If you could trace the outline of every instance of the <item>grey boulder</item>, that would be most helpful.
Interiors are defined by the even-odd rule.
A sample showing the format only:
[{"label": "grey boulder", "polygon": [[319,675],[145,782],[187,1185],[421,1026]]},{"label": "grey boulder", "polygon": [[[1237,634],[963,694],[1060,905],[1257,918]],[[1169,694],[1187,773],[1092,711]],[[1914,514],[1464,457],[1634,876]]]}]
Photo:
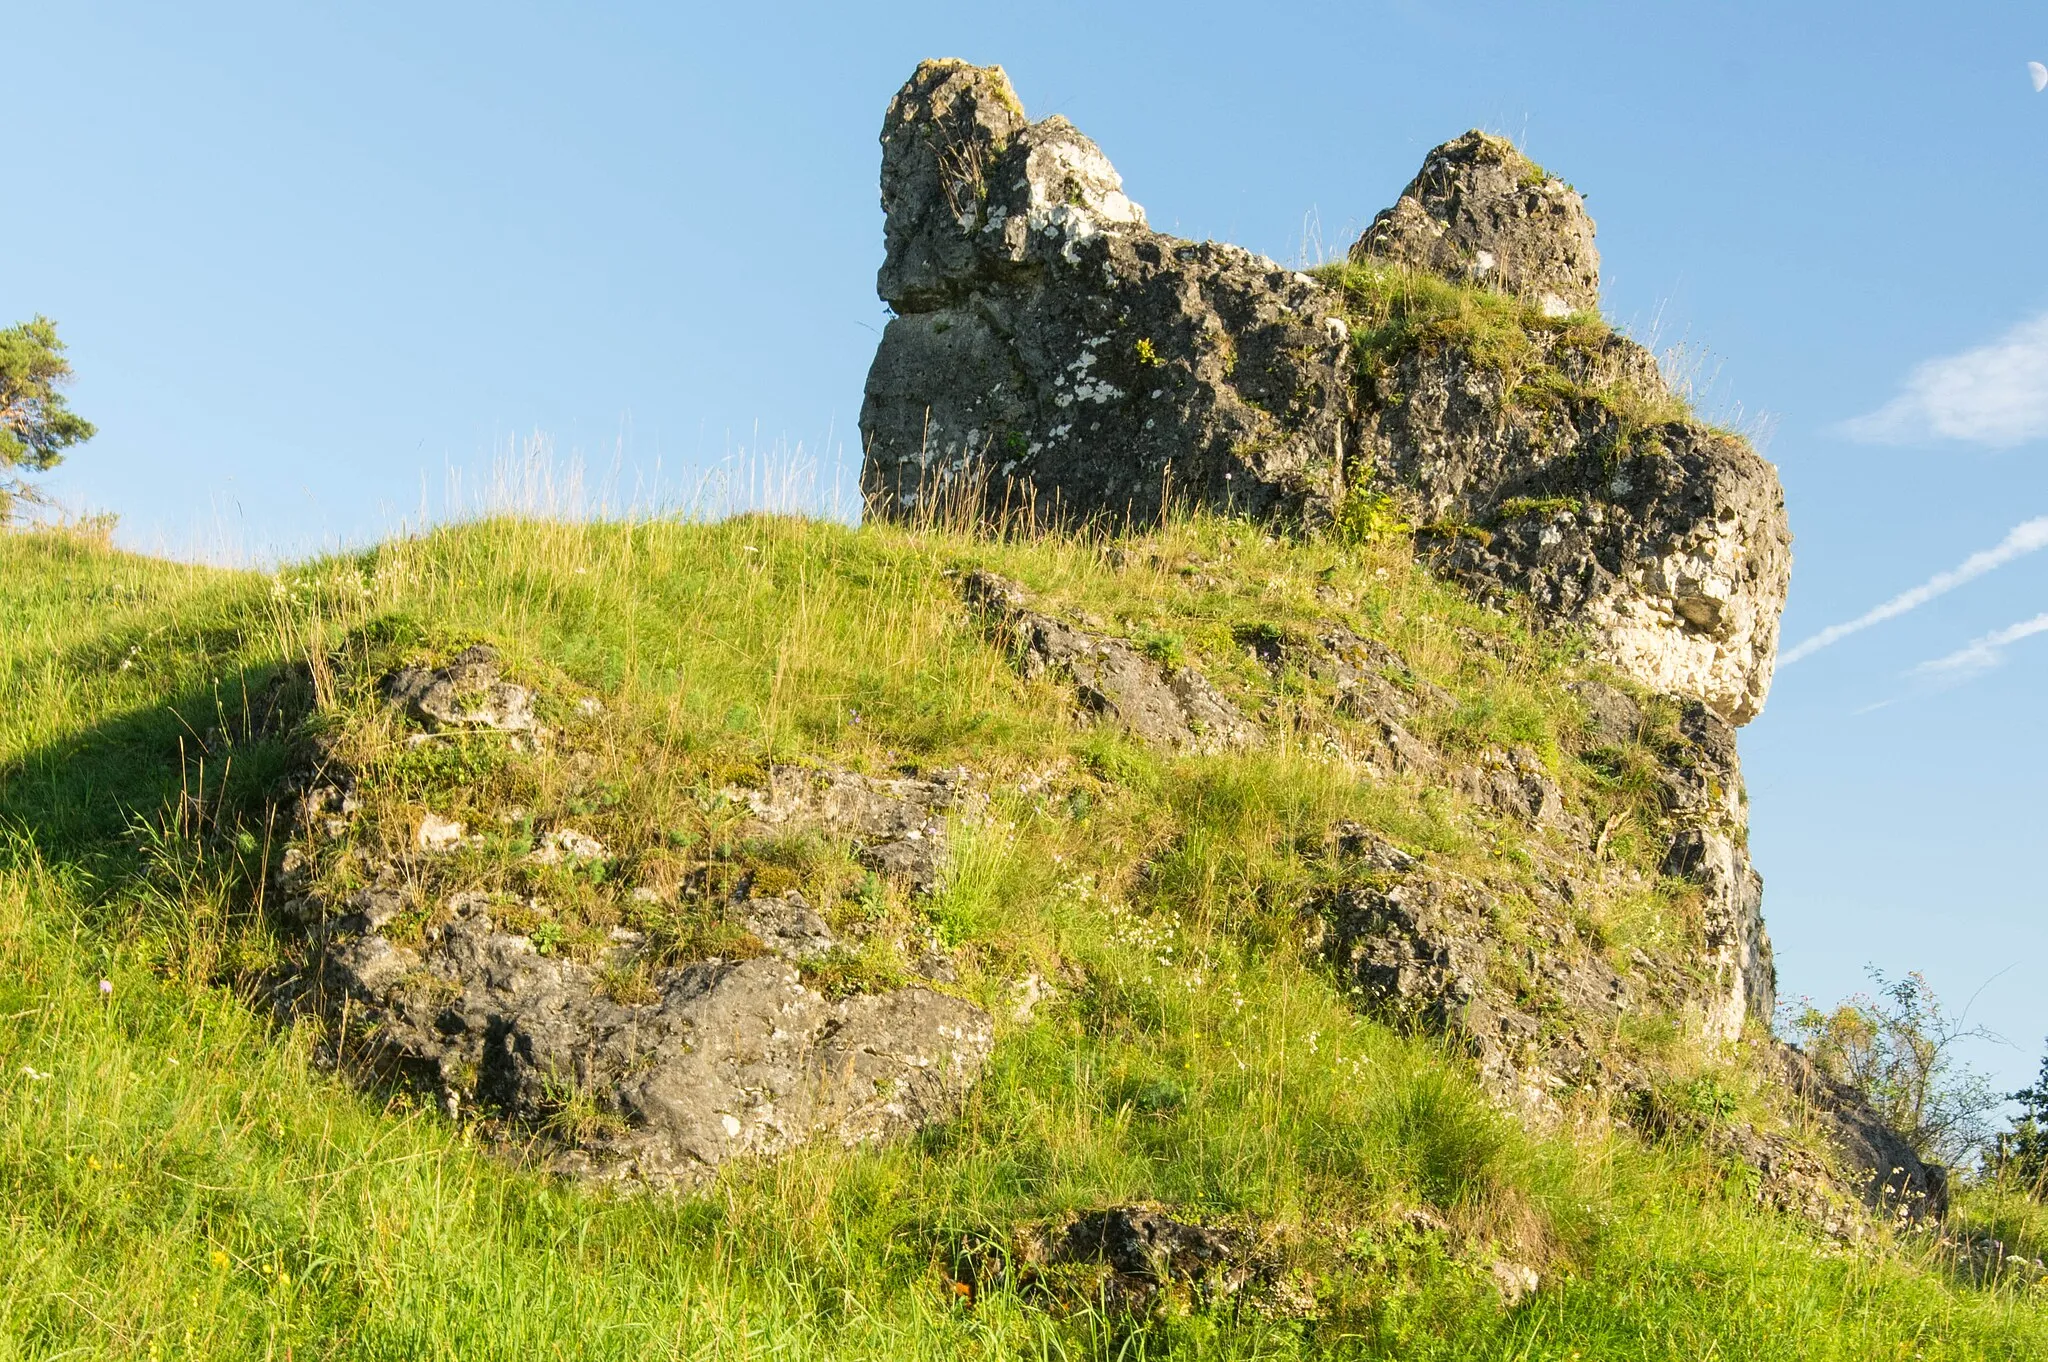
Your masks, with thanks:
[{"label": "grey boulder", "polygon": [[480,644],[467,649],[441,668],[407,667],[394,672],[384,683],[387,697],[430,730],[490,730],[519,733],[534,731],[533,694],[528,688],[502,681],[500,655],[488,645]]},{"label": "grey boulder", "polygon": [[809,833],[850,839],[859,860],[871,870],[926,892],[936,889],[949,866],[949,820],[979,818],[987,801],[965,768],[944,769],[921,776],[873,777],[837,768],[778,765],[770,770],[764,788],[731,791],[752,813],[750,836]]},{"label": "grey boulder", "polygon": [[[644,993],[622,997],[597,965],[544,956],[529,938],[494,926],[485,903],[464,902],[419,945],[401,945],[370,932],[328,943],[324,983],[374,1025],[369,1043],[386,1064],[428,1079],[451,1111],[478,1106],[515,1126],[547,1135],[548,1162],[563,1172],[660,1184],[693,1184],[736,1157],[773,1155],[820,1138],[849,1147],[900,1136],[953,1115],[991,1053],[994,1029],[987,1013],[957,998],[918,987],[831,1001],[808,987],[787,959],[710,960],[651,972]],[[819,928],[796,903],[750,904],[756,918],[776,917],[772,938],[794,955],[810,954]]]}]

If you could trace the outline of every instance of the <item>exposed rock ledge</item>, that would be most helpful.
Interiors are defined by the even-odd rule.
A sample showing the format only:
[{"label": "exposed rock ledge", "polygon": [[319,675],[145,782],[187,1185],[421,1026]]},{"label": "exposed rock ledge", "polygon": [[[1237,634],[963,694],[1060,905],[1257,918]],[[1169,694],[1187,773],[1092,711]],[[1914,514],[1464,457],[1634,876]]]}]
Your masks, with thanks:
[{"label": "exposed rock ledge", "polygon": [[[800,967],[850,949],[795,891],[758,897],[750,880],[717,907],[736,935],[726,955],[671,960],[642,933],[620,925],[597,958],[565,958],[539,938],[550,912],[534,899],[447,886],[431,868],[466,845],[464,824],[428,812],[405,850],[346,854],[361,816],[354,771],[323,756],[302,773],[289,844],[274,883],[285,916],[307,929],[311,970],[284,986],[280,999],[335,1018],[335,1057],[405,1075],[434,1093],[450,1115],[479,1112],[524,1137],[542,1163],[578,1176],[691,1186],[734,1158],[774,1155],[818,1139],[852,1146],[904,1135],[955,1114],[993,1050],[995,1023],[985,1010],[936,988],[912,985],[834,999],[807,985]],[[945,861],[945,816],[978,805],[965,771],[896,780],[778,766],[761,789],[730,791],[758,831],[811,832],[851,842],[864,864],[914,889],[929,887]],[[543,742],[530,689],[502,680],[497,653],[479,645],[438,668],[405,668],[384,679],[386,701],[420,727],[412,743],[452,730],[497,732],[509,742]],[[604,844],[574,828],[552,828],[530,857],[543,864],[603,860]],[[352,856],[364,885],[348,895],[321,893],[312,868],[340,853]],[[951,974],[941,960],[922,973],[936,984]]]},{"label": "exposed rock ledge", "polygon": [[607,992],[601,967],[540,955],[529,937],[498,925],[480,899],[452,903],[426,943],[401,946],[373,929],[338,940],[326,952],[328,982],[379,1021],[376,1043],[402,1064],[425,1069],[452,1112],[467,1098],[567,1137],[557,1164],[655,1183],[692,1183],[735,1156],[775,1154],[821,1136],[850,1146],[902,1134],[953,1113],[993,1047],[990,1017],[967,1002],[921,987],[831,1001],[803,985],[788,956],[818,949],[815,918],[807,932],[765,929],[760,936],[775,954],[748,960],[712,960],[656,971],[644,996],[621,1001]]},{"label": "exposed rock ledge", "polygon": [[1231,245],[1187,241],[1152,231],[1105,155],[1062,117],[1030,122],[1002,70],[936,60],[922,64],[890,105],[882,134],[886,253],[877,288],[894,310],[868,378],[861,420],[869,513],[895,517],[953,513],[1144,524],[1177,502],[1312,524],[1328,521],[1359,488],[1388,488],[1430,520],[1455,525],[1442,565],[1485,591],[1525,591],[1545,619],[1585,626],[1601,654],[1652,689],[1702,700],[1735,725],[1756,716],[1767,695],[1791,557],[1776,472],[1739,438],[1678,418],[1652,356],[1626,338],[1559,320],[1598,306],[1593,224],[1576,192],[1501,140],[1472,132],[1432,151],[1416,179],[1355,245],[1352,257],[1501,289],[1530,301],[1532,359],[1561,382],[1539,392],[1455,342],[1423,346],[1376,365],[1360,366],[1342,298],[1313,278]]}]

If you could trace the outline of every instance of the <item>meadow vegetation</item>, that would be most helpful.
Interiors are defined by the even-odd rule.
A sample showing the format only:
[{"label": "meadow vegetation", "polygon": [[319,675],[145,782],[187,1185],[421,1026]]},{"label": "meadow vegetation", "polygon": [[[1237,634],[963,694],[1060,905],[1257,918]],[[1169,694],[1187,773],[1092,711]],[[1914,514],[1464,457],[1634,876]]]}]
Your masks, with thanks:
[{"label": "meadow vegetation", "polygon": [[[1655,704],[1636,745],[1598,748],[1564,680],[1590,671],[1570,640],[1477,608],[1420,570],[1393,536],[1301,542],[1202,517],[1109,542],[1064,534],[992,541],[947,531],[750,516],[717,523],[484,520],[264,574],[146,560],[63,531],[0,537],[0,1258],[0,1357],[1665,1358],[2028,1358],[2048,1354],[2043,1296],[2011,1278],[1974,1280],[1924,1236],[1883,1232],[1850,1249],[1756,1205],[1750,1183],[1691,1138],[1648,1144],[1587,1112],[1535,1132],[1495,1109],[1458,1053],[1368,1015],[1304,945],[1299,905],[1335,873],[1327,829],[1347,818],[1474,875],[1536,874],[1549,837],[1414,778],[1362,779],[1346,755],[1348,721],[1268,647],[1335,619],[1389,644],[1450,699],[1416,723],[1445,752],[1525,747],[1601,828],[1621,886],[1584,909],[1602,950],[1681,950],[1697,928],[1687,887],[1659,875],[1651,756],[1676,722]],[[714,908],[733,877],[799,888],[835,925],[892,923],[868,948],[810,966],[814,986],[848,991],[900,978],[899,938],[934,940],[963,962],[955,989],[1006,1018],[995,1058],[959,1118],[902,1145],[726,1167],[707,1190],[682,1197],[578,1188],[523,1167],[517,1148],[350,1063],[346,1030],[271,1006],[269,987],[305,949],[272,900],[280,784],[313,736],[366,774],[358,839],[402,841],[426,811],[487,830],[446,872],[550,903],[535,942],[573,954],[631,920],[679,957],[741,947]],[[1170,758],[1072,718],[1070,694],[1020,675],[959,601],[958,574],[981,566],[1023,582],[1045,606],[1207,674],[1274,737],[1254,753]],[[963,1262],[1000,1259],[1019,1226],[1141,1200],[1254,1236],[1303,1313],[1178,1303],[1141,1319],[963,1272]],[[970,764],[988,783],[990,815],[954,829],[954,871],[928,896],[877,880],[830,843],[740,839],[730,797],[778,762],[826,762],[871,773]],[[524,753],[484,735],[407,746],[376,693],[380,674],[483,641],[497,647],[563,741]],[[1720,1114],[1762,1108],[1737,1060],[1646,1034]],[[1958,1215],[2040,1246],[2041,1208],[1999,1184],[1965,1194]],[[535,827],[568,818],[611,850],[589,866],[534,866]],[[1536,1267],[1543,1288],[1509,1307],[1491,1275],[1502,1258]],[[1012,981],[1031,972],[1058,990],[1028,1021],[1009,1020]],[[655,912],[629,891],[698,887]],[[1390,310],[1385,325],[1413,337],[1436,321]]]}]

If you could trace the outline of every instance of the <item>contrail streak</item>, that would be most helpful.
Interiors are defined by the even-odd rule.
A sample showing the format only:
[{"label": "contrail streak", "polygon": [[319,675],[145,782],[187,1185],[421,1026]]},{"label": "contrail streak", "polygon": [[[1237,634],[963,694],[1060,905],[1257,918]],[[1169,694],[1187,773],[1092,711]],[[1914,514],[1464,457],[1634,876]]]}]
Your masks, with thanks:
[{"label": "contrail streak", "polygon": [[1916,674],[1966,677],[1993,668],[2000,660],[2000,650],[2012,643],[2032,635],[2048,631],[2048,611],[2032,618],[1983,636],[1954,653],[1921,664],[1914,669]]},{"label": "contrail streak", "polygon": [[1790,665],[1857,632],[1904,614],[1972,580],[2025,555],[2048,547],[2048,515],[2017,525],[1996,547],[1975,553],[1954,568],[1940,573],[1854,619],[1827,627],[1784,653],[1779,660],[1780,667]]}]

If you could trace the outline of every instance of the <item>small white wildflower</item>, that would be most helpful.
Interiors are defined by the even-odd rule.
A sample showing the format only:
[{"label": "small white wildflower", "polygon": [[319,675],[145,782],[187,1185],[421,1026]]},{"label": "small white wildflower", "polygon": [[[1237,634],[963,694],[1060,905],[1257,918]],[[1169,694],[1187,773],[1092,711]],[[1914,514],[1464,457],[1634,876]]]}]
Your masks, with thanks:
[{"label": "small white wildflower", "polygon": [[115,989],[110,979],[103,978],[99,980],[98,989],[100,996],[104,999],[110,999]]},{"label": "small white wildflower", "polygon": [[51,1075],[46,1072],[36,1070],[32,1066],[24,1065],[21,1070],[22,1075],[32,1081],[47,1081]]}]

